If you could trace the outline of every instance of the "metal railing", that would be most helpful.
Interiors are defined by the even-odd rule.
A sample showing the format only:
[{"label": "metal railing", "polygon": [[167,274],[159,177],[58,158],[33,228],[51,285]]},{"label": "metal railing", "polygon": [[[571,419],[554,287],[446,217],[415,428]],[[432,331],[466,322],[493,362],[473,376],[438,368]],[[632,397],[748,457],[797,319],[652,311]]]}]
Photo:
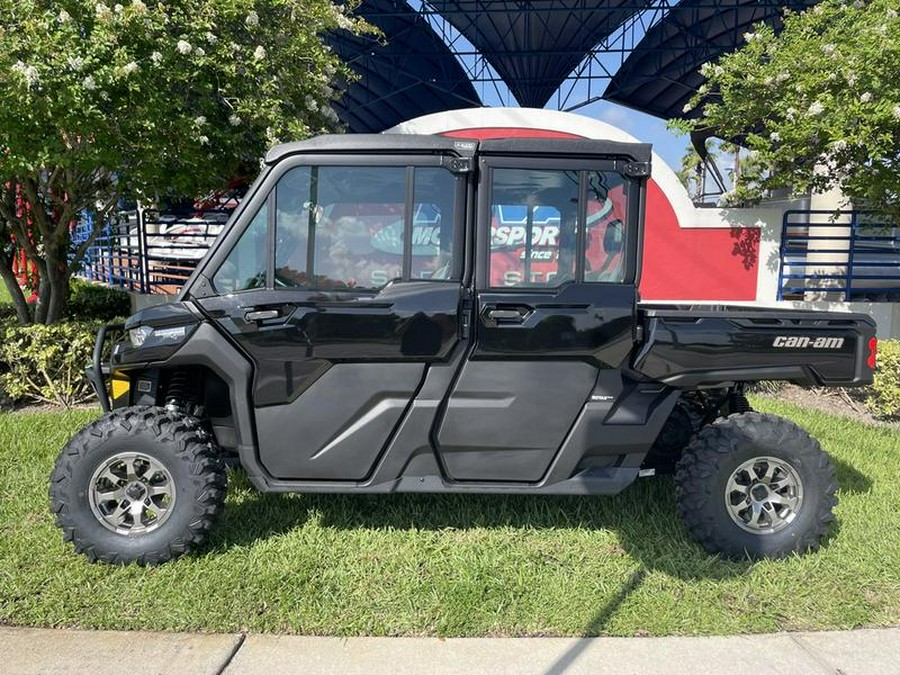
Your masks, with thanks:
[{"label": "metal railing", "polygon": [[[135,211],[120,211],[104,225],[102,230],[87,251],[82,264],[76,275],[85,279],[145,294],[175,294],[181,288],[221,231],[228,214],[227,210],[203,212],[203,217],[180,217],[139,209]],[[86,240],[94,229],[91,214],[85,214],[76,225],[73,232],[73,241],[77,244]]]},{"label": "metal railing", "polygon": [[778,299],[830,300],[900,302],[900,224],[889,220],[883,214],[861,211],[791,210],[785,212],[781,236]]}]

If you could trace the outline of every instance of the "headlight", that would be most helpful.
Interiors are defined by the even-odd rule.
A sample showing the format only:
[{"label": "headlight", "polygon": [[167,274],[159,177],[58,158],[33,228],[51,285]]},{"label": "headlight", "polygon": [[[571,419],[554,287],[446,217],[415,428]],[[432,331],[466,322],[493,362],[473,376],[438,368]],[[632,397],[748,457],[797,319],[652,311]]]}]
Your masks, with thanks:
[{"label": "headlight", "polygon": [[184,340],[187,334],[187,326],[182,326],[163,328],[153,328],[149,326],[141,326],[129,330],[129,338],[133,347],[137,348],[145,346],[155,346],[176,344]]},{"label": "headlight", "polygon": [[148,337],[153,333],[153,329],[148,326],[140,326],[140,327],[129,330],[129,338],[134,348],[142,347]]}]

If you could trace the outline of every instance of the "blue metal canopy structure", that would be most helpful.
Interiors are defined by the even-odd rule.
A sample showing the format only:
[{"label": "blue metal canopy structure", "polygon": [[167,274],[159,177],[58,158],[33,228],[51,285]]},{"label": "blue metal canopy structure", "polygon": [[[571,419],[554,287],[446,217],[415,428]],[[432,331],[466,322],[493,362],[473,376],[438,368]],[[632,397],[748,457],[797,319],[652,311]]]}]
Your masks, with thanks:
[{"label": "blue metal canopy structure", "polygon": [[767,3],[756,0],[724,0],[714,3],[709,0],[682,0],[663,20],[650,29],[611,80],[604,94],[604,98],[661,117],[670,118],[684,116],[683,107],[706,79],[698,72],[702,65],[732,50],[743,41],[743,34],[759,23],[766,23],[778,30],[782,27],[782,13],[785,8],[799,10],[815,4],[819,0],[788,0],[778,3]]},{"label": "blue metal canopy structure", "polygon": [[384,39],[370,36],[358,37],[343,32],[327,37],[329,44],[358,74],[359,79],[350,85],[335,109],[342,121],[354,132],[378,132],[404,121],[424,114],[482,105],[470,78],[456,57],[420,13],[401,0],[365,0],[355,12],[382,31]]},{"label": "blue metal canopy structure", "polygon": [[352,131],[380,131],[402,121],[428,113],[481,105],[515,105],[573,110],[599,100],[610,100],[662,118],[683,117],[683,105],[704,80],[699,66],[743,44],[743,35],[760,21],[780,29],[784,10],[804,10],[820,0],[408,0],[363,0],[356,12],[381,29],[387,41],[338,34],[329,38],[334,48],[361,74],[338,106],[338,113]]}]

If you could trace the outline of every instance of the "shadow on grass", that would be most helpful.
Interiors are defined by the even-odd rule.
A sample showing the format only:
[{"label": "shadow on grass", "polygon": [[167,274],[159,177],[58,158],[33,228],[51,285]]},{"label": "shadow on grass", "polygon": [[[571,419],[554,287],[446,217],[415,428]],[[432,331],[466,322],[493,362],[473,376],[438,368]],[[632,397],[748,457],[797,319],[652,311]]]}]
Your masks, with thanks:
[{"label": "shadow on grass", "polygon": [[[726,560],[707,554],[690,537],[677,514],[672,478],[664,477],[641,480],[616,496],[479,495],[475,494],[310,494],[298,495],[262,494],[248,488],[244,474],[239,471],[232,474],[232,484],[242,492],[242,499],[227,505],[223,524],[213,530],[212,546],[224,550],[231,546],[247,546],[301,527],[311,517],[325,527],[348,529],[436,530],[483,528],[607,530],[615,533],[624,552],[631,556],[645,572],[655,570],[683,579],[724,579],[745,573],[752,563]],[[592,635],[601,631],[609,615],[602,613],[586,629]]]},{"label": "shadow on grass", "polygon": [[842,492],[853,494],[859,494],[868,492],[873,484],[872,480],[866,475],[857,470],[855,467],[840,459],[832,457],[832,462],[834,466],[839,487]]},{"label": "shadow on grass", "polygon": [[633,573],[627,581],[623,583],[616,595],[602,608],[597,612],[583,632],[582,639],[578,640],[561,655],[556,660],[547,671],[547,675],[560,675],[567,670],[590,644],[589,638],[600,634],[606,625],[629,595],[641,585],[647,573],[646,569],[640,568]]}]

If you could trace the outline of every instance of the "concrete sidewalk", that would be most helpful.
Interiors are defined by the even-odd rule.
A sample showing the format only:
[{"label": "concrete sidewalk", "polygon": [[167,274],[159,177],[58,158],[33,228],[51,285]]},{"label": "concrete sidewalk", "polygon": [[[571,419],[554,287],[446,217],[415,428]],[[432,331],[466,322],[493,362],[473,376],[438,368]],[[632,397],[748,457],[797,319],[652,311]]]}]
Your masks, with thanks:
[{"label": "concrete sidewalk", "polygon": [[873,675],[900,673],[900,629],[862,630],[847,632],[791,633],[751,636],[678,638],[607,638],[573,639],[549,638],[472,639],[402,638],[326,638],[298,636],[173,634],[169,633],[84,631],[0,628],[0,672],[16,675],[49,675],[64,674],[119,675],[124,672],[151,674],[267,675],[285,673],[338,673],[342,675],[500,673],[580,674],[613,673],[728,673],[732,675],[802,674]]}]

